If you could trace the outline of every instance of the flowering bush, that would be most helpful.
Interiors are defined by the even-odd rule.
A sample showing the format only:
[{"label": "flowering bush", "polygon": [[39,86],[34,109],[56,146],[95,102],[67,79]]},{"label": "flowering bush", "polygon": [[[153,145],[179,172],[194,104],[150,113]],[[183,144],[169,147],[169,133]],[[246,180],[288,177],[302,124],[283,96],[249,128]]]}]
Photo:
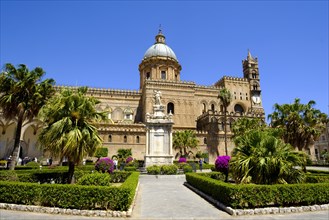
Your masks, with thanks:
[{"label": "flowering bush", "polygon": [[95,165],[95,170],[105,173],[105,172],[112,173],[114,169],[114,162],[109,158],[102,158],[98,160]]},{"label": "flowering bush", "polygon": [[126,164],[131,163],[129,162],[133,161],[133,158],[132,157],[128,157],[126,160]]},{"label": "flowering bush", "polygon": [[230,156],[218,156],[215,162],[215,167],[217,171],[227,174],[225,173],[228,173],[229,166]]},{"label": "flowering bush", "polygon": [[186,163],[187,162],[186,158],[182,157],[181,157],[178,162],[179,163]]}]

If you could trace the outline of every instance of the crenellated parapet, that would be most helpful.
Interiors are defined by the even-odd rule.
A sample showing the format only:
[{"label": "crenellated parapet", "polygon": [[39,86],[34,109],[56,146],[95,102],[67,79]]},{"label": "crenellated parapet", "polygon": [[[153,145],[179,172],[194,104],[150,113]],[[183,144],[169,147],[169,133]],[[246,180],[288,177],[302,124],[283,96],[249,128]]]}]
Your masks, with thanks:
[{"label": "crenellated parapet", "polygon": [[179,81],[164,80],[159,79],[155,80],[145,80],[144,84],[147,86],[147,85],[158,86],[164,87],[168,87],[173,88],[171,87],[179,88],[177,87],[183,88],[187,88],[185,87],[191,88],[195,88],[196,84],[194,82],[190,81]]},{"label": "crenellated parapet", "polygon": [[103,132],[119,132],[138,133],[144,133],[146,130],[145,125],[141,123],[135,124],[130,124],[120,123],[112,124],[102,123],[97,125],[98,131]]},{"label": "crenellated parapet", "polygon": [[[130,90],[114,89],[96,88],[94,88],[88,87],[88,89],[87,93],[93,95],[101,95],[99,96],[106,95],[111,96],[115,95],[122,96],[141,96],[141,91],[139,90]],[[54,87],[56,91],[59,91],[63,89],[69,89],[76,90],[80,87],[74,86],[68,86],[56,85]]]},{"label": "crenellated parapet", "polygon": [[248,79],[239,77],[224,76],[213,85],[216,87],[225,87],[225,84],[228,83],[249,83]]}]

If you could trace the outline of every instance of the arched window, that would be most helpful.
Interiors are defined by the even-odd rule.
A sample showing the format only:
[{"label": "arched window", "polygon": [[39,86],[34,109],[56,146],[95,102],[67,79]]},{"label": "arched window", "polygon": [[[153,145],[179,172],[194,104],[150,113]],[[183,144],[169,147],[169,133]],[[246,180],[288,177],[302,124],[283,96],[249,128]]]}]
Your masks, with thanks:
[{"label": "arched window", "polygon": [[147,72],[146,75],[146,79],[150,79],[150,72]]},{"label": "arched window", "polygon": [[243,107],[241,105],[237,104],[234,106],[234,111],[236,112],[243,113],[244,111]]},{"label": "arched window", "polygon": [[168,115],[169,113],[174,114],[174,104],[170,102],[167,104],[167,111]]},{"label": "arched window", "polygon": [[205,143],[203,144],[207,144],[207,138],[204,138],[203,142]]},{"label": "arched window", "polygon": [[124,110],[124,119],[127,120],[133,120],[133,110],[128,107],[128,108]]},{"label": "arched window", "polygon": [[202,113],[205,113],[206,111],[206,104],[204,103],[202,103]]},{"label": "arched window", "polygon": [[112,142],[112,135],[109,135],[108,138],[108,142]]},{"label": "arched window", "polygon": [[221,121],[221,130],[224,130],[224,126],[225,126],[223,121],[222,123]]},{"label": "arched window", "polygon": [[161,71],[161,79],[165,80],[166,78],[166,71]]},{"label": "arched window", "polygon": [[127,136],[125,134],[124,139],[124,143],[127,143]]},{"label": "arched window", "polygon": [[211,104],[211,110],[214,111],[215,111],[215,105],[213,104]]},{"label": "arched window", "polygon": [[140,143],[140,137],[138,136],[136,136],[136,143]]}]

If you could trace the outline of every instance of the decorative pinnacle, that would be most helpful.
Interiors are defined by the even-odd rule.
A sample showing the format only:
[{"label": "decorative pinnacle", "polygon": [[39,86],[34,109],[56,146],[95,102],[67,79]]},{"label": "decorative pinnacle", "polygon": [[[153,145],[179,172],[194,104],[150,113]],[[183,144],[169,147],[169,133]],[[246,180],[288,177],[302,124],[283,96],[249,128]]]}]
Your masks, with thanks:
[{"label": "decorative pinnacle", "polygon": [[156,39],[156,43],[161,43],[165,44],[165,37],[162,32],[162,28],[160,23],[159,27],[159,31],[155,38]]},{"label": "decorative pinnacle", "polygon": [[162,34],[162,28],[160,23],[159,25],[159,29],[158,34]]}]

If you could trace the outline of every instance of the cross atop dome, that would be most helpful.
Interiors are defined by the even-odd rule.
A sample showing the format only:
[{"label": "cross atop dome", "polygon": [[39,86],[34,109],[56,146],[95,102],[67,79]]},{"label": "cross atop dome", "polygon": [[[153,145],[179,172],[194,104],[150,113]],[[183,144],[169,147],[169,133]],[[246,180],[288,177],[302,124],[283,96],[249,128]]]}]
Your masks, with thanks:
[{"label": "cross atop dome", "polygon": [[162,28],[160,23],[159,28],[159,29],[158,33],[155,38],[156,40],[156,45],[157,43],[161,43],[165,44],[165,37],[162,32]]}]

